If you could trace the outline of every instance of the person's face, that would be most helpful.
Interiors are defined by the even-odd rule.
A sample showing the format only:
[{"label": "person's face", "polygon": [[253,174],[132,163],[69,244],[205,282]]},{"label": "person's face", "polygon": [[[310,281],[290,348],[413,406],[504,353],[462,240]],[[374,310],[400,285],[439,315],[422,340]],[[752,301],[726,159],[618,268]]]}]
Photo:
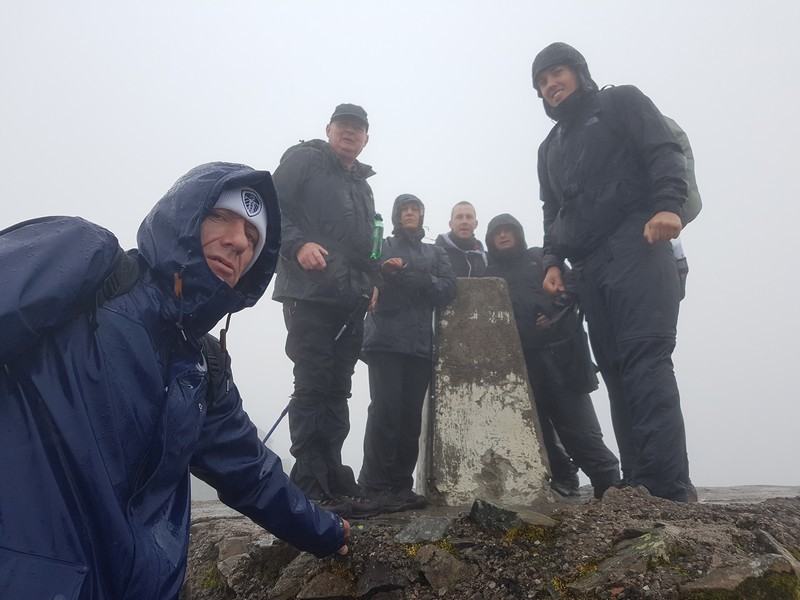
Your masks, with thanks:
[{"label": "person's face", "polygon": [[214,274],[232,287],[237,284],[244,270],[250,263],[254,254],[254,250],[259,238],[259,233],[255,226],[240,215],[226,209],[214,209],[203,221],[201,229],[201,242],[206,262]]},{"label": "person's face", "polygon": [[493,244],[498,251],[507,250],[513,248],[516,244],[516,235],[513,227],[507,226],[500,226],[495,231],[492,237]]},{"label": "person's face", "polygon": [[578,79],[574,70],[568,66],[564,65],[556,65],[541,72],[537,77],[536,84],[542,96],[549,106],[556,107],[578,89]]},{"label": "person's face", "polygon": [[422,210],[420,206],[414,202],[401,205],[399,217],[401,228],[409,230],[417,230],[420,226]]},{"label": "person's face", "polygon": [[327,137],[332,149],[342,162],[348,166],[352,165],[367,143],[369,138],[366,126],[363,122],[355,118],[347,117],[339,117],[327,125],[326,130]]},{"label": "person's face", "polygon": [[478,225],[474,208],[469,205],[458,205],[453,210],[449,224],[450,229],[452,234],[459,239],[468,239],[472,237]]}]

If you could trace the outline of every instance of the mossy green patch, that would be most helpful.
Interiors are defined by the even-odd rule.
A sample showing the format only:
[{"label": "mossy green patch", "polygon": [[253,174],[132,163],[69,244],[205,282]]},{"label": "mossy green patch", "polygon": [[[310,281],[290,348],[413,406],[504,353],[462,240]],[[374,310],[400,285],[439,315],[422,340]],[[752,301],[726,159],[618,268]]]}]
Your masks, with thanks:
[{"label": "mossy green patch", "polygon": [[504,540],[511,543],[518,542],[524,542],[533,543],[535,542],[546,543],[554,541],[557,537],[553,528],[544,527],[535,525],[526,524],[521,526],[512,528],[507,531],[504,536]]},{"label": "mossy green patch", "polygon": [[206,571],[200,580],[200,584],[201,588],[207,590],[217,589],[227,586],[222,575],[216,566],[211,566]]}]

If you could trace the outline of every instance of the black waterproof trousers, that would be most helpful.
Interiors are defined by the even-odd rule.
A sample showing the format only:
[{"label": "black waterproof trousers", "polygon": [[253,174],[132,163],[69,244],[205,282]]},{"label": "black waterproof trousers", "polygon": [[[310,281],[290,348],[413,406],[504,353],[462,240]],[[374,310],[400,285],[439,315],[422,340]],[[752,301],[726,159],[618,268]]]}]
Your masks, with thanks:
[{"label": "black waterproof trousers", "polygon": [[538,412],[543,441],[548,457],[551,475],[552,480],[564,484],[569,484],[573,482],[578,482],[578,467],[566,451],[556,431],[552,422],[548,419],[542,420],[543,415]]},{"label": "black waterproof trousers", "polygon": [[400,492],[411,490],[413,485],[413,472],[417,461],[423,402],[431,377],[431,359],[390,352],[371,352],[367,355],[371,401],[369,406],[364,443],[364,456],[359,481],[362,486],[371,490]]},{"label": "black waterproof trousers", "polygon": [[[342,465],[341,450],[350,428],[348,401],[351,390],[351,379],[360,350],[363,334],[363,314],[352,318],[352,311],[309,301],[287,300],[283,304],[284,318],[287,327],[286,354],[294,363],[294,390],[289,406],[288,416],[292,444],[290,450],[296,461],[291,472],[291,479],[311,498],[324,499],[342,495],[360,495],[351,468]],[[333,340],[345,322],[349,322],[349,326],[338,341]]]},{"label": "black waterproof trousers", "polygon": [[686,502],[689,473],[684,424],[671,355],[674,348],[681,291],[676,262],[669,242],[649,244],[642,235],[645,219],[632,218],[622,225],[601,247],[575,266],[582,305],[585,311],[593,350],[608,391],[614,428],[619,448],[624,478],[633,485],[642,484],[655,496]]},{"label": "black waterproof trousers", "polygon": [[[573,461],[590,479],[593,486],[598,493],[619,482],[619,463],[616,457],[607,447],[603,441],[602,432],[589,394],[572,390],[558,383],[559,377],[553,377],[541,360],[538,350],[525,349],[524,355],[540,423],[545,423],[542,427],[543,441],[548,454],[548,458],[558,460],[561,454],[556,446],[554,436],[550,435],[546,423],[550,421],[566,451]],[[551,465],[551,470],[555,473],[561,465]]]}]

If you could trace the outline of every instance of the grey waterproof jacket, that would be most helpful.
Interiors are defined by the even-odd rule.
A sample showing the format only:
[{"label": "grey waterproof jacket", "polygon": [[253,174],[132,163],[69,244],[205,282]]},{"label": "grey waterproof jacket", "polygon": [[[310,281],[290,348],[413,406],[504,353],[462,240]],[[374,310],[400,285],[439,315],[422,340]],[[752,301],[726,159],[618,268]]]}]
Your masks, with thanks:
[{"label": "grey waterproof jacket", "polygon": [[395,234],[384,241],[380,263],[394,257],[402,258],[407,267],[397,273],[383,276],[376,310],[368,314],[365,321],[363,350],[367,358],[370,351],[395,352],[423,358],[430,358],[432,345],[432,315],[434,307],[444,306],[455,298],[456,290],[456,281],[446,253],[442,248],[421,241],[423,234],[422,229],[415,233],[408,233],[398,227],[399,207],[411,198],[422,204],[417,198],[406,193],[395,200],[391,222],[395,225]]},{"label": "grey waterproof jacket", "polygon": [[[375,267],[369,260],[372,242],[372,229],[375,211],[372,191],[366,180],[375,173],[370,166],[357,162],[353,171],[346,170],[327,142],[320,140],[310,140],[287,149],[272,177],[278,192],[282,221],[282,243],[273,298],[281,302],[291,299],[311,301],[348,308],[357,304],[360,297],[371,293],[372,285],[371,273]],[[306,242],[316,242],[327,250],[327,268],[321,271],[305,271],[295,258],[298,251]]]}]

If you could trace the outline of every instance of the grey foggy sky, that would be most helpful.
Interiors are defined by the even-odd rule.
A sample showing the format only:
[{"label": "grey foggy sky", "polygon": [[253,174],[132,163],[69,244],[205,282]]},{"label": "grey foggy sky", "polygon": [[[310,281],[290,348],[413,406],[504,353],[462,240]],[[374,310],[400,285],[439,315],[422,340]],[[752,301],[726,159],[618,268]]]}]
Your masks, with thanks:
[{"label": "grey foggy sky", "polygon": [[[551,41],[568,41],[584,53],[597,84],[636,84],[687,131],[694,149],[704,210],[682,235],[690,266],[687,300],[682,304],[675,364],[682,397],[693,480],[699,485],[768,484],[797,485],[800,411],[797,389],[798,283],[795,258],[800,251],[797,161],[800,52],[800,4],[793,2],[375,2],[333,1],[19,2],[4,1],[0,21],[2,227],[44,214],[81,215],[114,231],[125,248],[134,246],[137,227],[154,202],[191,166],[213,160],[237,161],[273,171],[283,151],[298,140],[320,137],[337,102],[361,103],[369,113],[371,139],[361,158],[378,172],[371,180],[378,210],[388,215],[394,197],[407,191],[424,199],[430,238],[445,230],[451,204],[462,199],[475,203],[482,228],[495,213],[511,212],[524,224],[529,244],[541,243],[541,213],[536,176],[536,149],[552,125],[530,86],[530,63],[536,52]],[[279,305],[266,297],[254,308],[233,317],[230,341],[236,379],[249,414],[266,430],[287,401],[292,385],[291,364],[283,353],[285,333]],[[345,447],[345,459],[358,469],[368,395],[363,363],[354,375],[353,428]],[[615,449],[604,391],[593,395],[608,443]],[[272,447],[287,457],[288,428],[284,422]]]}]

